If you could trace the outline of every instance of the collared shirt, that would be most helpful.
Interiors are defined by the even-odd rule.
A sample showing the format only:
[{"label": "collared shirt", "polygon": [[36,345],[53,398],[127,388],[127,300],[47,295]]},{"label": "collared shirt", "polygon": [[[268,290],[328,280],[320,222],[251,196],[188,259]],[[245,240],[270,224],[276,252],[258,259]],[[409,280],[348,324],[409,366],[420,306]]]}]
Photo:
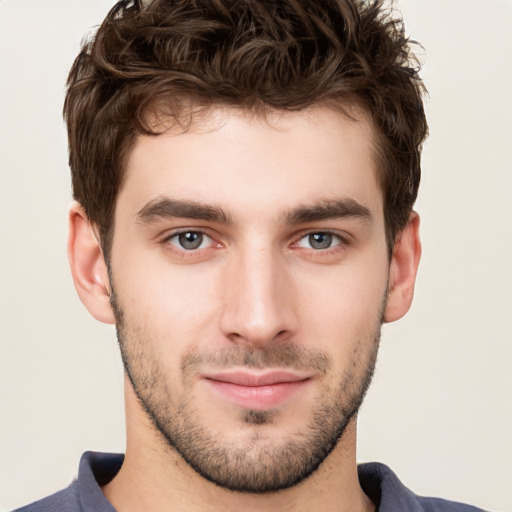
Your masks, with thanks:
[{"label": "collared shirt", "polygon": [[[124,459],[123,454],[114,454],[87,452],[82,457],[80,463],[78,477],[69,487],[37,502],[19,509],[13,512],[116,512],[101,490],[101,486],[105,485],[113,479],[120,469]],[[367,463],[358,466],[359,479],[361,486],[364,491],[376,505],[376,512],[483,512],[482,510],[471,506],[435,498],[419,497],[406,488],[389,467],[379,463]]]}]

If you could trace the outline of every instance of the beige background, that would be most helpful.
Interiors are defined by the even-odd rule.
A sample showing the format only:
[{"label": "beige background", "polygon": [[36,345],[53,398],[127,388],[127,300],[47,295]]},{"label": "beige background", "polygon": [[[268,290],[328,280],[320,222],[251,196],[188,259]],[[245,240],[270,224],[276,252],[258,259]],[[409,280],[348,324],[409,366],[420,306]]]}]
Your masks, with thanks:
[{"label": "beige background", "polygon": [[[424,76],[430,89],[428,112],[432,134],[425,149],[423,186],[417,208],[422,216],[424,251],[414,308],[402,322],[385,327],[376,379],[360,417],[359,460],[380,460],[391,466],[414,492],[467,501],[491,510],[512,511],[512,207],[512,3],[507,0],[404,0],[400,2],[409,33],[426,47]],[[113,2],[109,0],[0,0],[0,510],[7,510],[66,486],[75,473],[80,454],[86,450],[123,451],[122,373],[113,328],[96,323],[81,306],[72,286],[65,254],[66,212],[70,199],[65,133],[60,114],[65,78],[83,33],[100,21]]]}]

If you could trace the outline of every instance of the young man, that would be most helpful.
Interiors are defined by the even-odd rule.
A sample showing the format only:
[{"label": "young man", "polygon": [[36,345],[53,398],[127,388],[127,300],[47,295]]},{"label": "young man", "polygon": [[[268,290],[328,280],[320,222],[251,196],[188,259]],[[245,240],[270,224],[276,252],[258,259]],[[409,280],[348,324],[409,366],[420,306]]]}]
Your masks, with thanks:
[{"label": "young man", "polygon": [[75,200],[70,213],[69,255],[75,285],[82,302],[96,319],[116,325],[126,376],[127,455],[86,453],[82,459],[78,479],[66,490],[21,510],[117,511],[220,510],[424,511],[477,510],[472,507],[414,495],[403,486],[389,468],[380,464],[356,465],[356,417],[374,370],[381,323],[399,320],[410,307],[420,254],[417,214],[412,211],[419,183],[421,146],[427,131],[421,97],[423,88],[400,23],[384,13],[381,3],[346,0],[300,1],[156,0],[119,2],[78,57],[70,74],[65,108]]}]

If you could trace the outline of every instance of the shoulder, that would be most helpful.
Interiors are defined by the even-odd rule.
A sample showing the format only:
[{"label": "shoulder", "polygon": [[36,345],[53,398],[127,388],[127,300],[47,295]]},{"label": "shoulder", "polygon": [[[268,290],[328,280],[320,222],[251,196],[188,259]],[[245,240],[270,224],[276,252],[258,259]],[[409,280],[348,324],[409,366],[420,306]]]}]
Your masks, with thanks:
[{"label": "shoulder", "polygon": [[115,512],[101,490],[101,486],[109,482],[118,472],[123,462],[124,456],[120,454],[111,454],[92,452],[86,452],[81,459],[77,478],[70,486],[65,489],[31,504],[18,509],[12,512]]},{"label": "shoulder", "polygon": [[65,510],[67,512],[81,512],[81,510],[76,482],[73,482],[69,487],[47,497],[37,501],[29,505],[17,509],[12,512],[61,512]]},{"label": "shoulder", "polygon": [[481,509],[473,506],[457,502],[450,501],[438,498],[424,497],[418,497],[418,500],[422,507],[425,512],[486,512]]},{"label": "shoulder", "polygon": [[383,464],[377,463],[367,463],[358,466],[359,479],[362,488],[372,501],[377,504],[379,512],[396,512],[400,511],[415,512],[484,512],[483,510],[469,505],[437,498],[423,497],[416,495],[403,484],[392,470]]}]

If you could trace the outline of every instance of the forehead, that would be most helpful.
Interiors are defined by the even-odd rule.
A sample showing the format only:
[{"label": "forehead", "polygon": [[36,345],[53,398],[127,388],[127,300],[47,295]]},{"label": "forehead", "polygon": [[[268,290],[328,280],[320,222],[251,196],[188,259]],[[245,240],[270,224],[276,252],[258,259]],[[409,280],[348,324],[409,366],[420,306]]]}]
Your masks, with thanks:
[{"label": "forehead", "polygon": [[241,215],[255,215],[291,209],[298,204],[305,204],[342,197],[356,200],[382,210],[382,199],[378,184],[374,145],[374,130],[366,114],[354,106],[346,115],[327,108],[314,108],[298,112],[269,111],[263,116],[226,108],[211,109],[195,117],[187,130],[175,127],[157,136],[139,136],[127,162],[124,184],[119,194],[118,203],[131,205],[136,211],[162,195],[212,204]]}]

